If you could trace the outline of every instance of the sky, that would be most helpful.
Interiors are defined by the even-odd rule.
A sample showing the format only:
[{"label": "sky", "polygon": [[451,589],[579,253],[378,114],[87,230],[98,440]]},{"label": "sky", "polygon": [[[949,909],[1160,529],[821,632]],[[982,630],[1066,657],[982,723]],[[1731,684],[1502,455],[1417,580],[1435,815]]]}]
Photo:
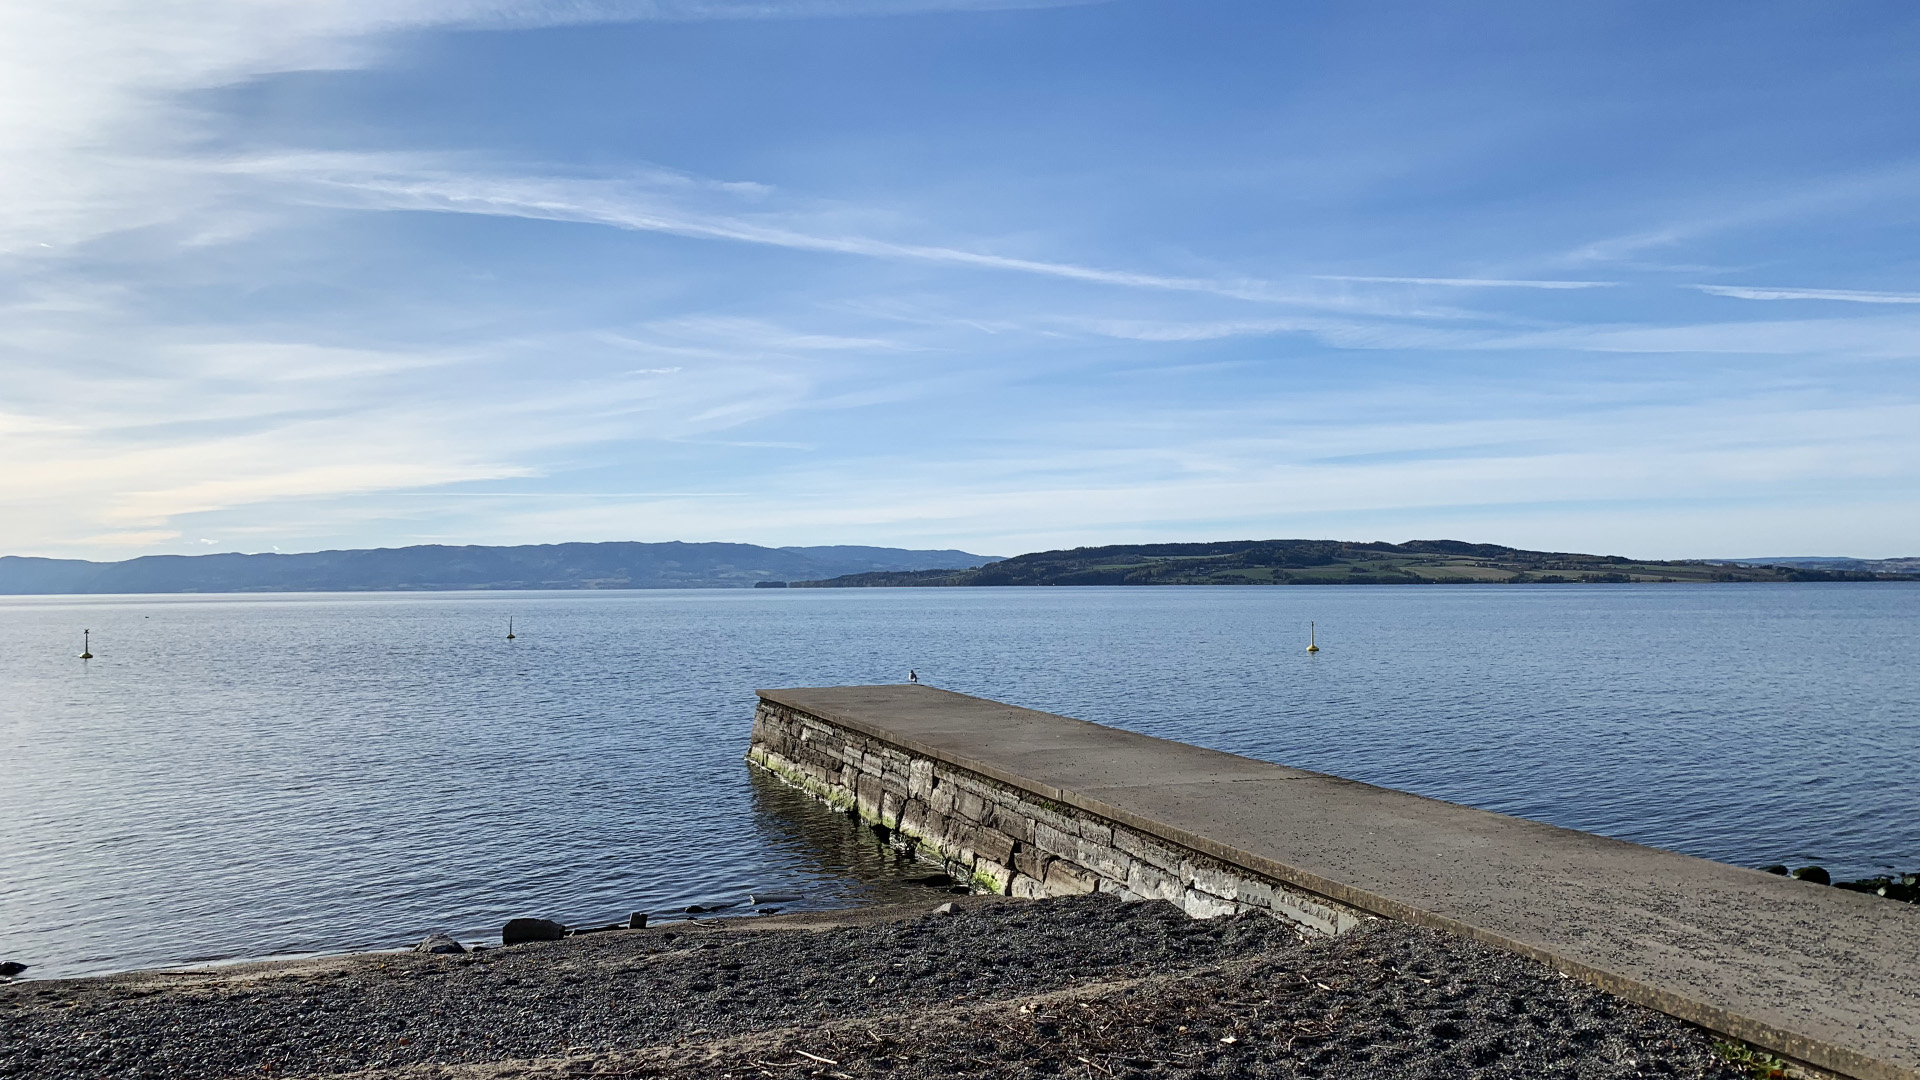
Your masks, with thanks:
[{"label": "sky", "polygon": [[1454,539],[1654,558],[1920,554],[1920,7],[1902,3],[1332,3],[952,0],[17,0],[0,8],[0,553],[108,559],[160,553],[619,540],[954,547],[995,555],[1086,544],[1259,538]]}]

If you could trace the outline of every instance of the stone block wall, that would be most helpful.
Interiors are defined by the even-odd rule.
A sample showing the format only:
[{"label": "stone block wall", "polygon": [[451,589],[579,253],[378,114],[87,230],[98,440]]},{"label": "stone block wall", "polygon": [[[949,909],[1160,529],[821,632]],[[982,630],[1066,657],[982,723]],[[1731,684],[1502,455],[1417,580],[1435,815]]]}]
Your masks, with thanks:
[{"label": "stone block wall", "polygon": [[1031,898],[1093,892],[1115,893],[1125,899],[1167,899],[1199,919],[1256,910],[1287,920],[1306,933],[1337,934],[1372,917],[1353,908],[1087,812],[903,748],[784,705],[762,699],[756,712],[749,761],[788,783],[876,826],[886,838],[983,892]]}]

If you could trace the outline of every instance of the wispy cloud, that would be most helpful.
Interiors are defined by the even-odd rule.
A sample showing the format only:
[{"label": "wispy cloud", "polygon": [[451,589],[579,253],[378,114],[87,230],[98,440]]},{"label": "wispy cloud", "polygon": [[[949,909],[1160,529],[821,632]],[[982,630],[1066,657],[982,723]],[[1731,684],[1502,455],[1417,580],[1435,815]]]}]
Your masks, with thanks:
[{"label": "wispy cloud", "polygon": [[1704,354],[1761,356],[1812,355],[1835,359],[1879,360],[1914,357],[1920,350],[1920,327],[1913,319],[1895,316],[1861,318],[1689,323],[1650,325],[1596,323],[1539,329],[1469,328],[1319,316],[1283,318],[1193,321],[1183,320],[1081,319],[1067,323],[1081,332],[1119,339],[1152,342],[1192,342],[1301,333],[1335,348],[1363,350],[1413,350],[1434,352],[1517,351]]},{"label": "wispy cloud", "polygon": [[1457,278],[1343,275],[1316,275],[1319,280],[1373,283],[1384,283],[1466,288],[1522,288],[1556,290],[1603,288],[1617,286],[1619,281]]},{"label": "wispy cloud", "polygon": [[[1667,222],[1584,243],[1554,260],[1565,265],[1613,264],[1623,267],[1644,265],[1637,260],[1652,251],[1700,241],[1716,234],[1746,230],[1776,221],[1813,218],[1890,200],[1907,201],[1920,174],[1920,163],[1910,158],[1875,167],[1810,179],[1801,178],[1771,190],[1709,193],[1704,201],[1696,194],[1685,199],[1697,205],[1671,211]],[[1646,268],[1674,271],[1688,267],[1655,263]]]},{"label": "wispy cloud", "polygon": [[1751,300],[1801,300],[1834,301],[1871,304],[1920,304],[1920,295],[1874,291],[1740,286],[1697,284],[1692,288],[1709,294]]},{"label": "wispy cloud", "polygon": [[[5,546],[15,552],[150,546],[180,538],[184,520],[315,500],[353,499],[490,480],[537,480],[559,461],[611,443],[680,443],[739,428],[806,405],[822,372],[797,370],[787,359],[810,345],[840,356],[856,350],[846,341],[793,332],[768,322],[714,325],[698,358],[670,367],[634,369],[632,358],[655,350],[647,339],[588,332],[417,350],[342,349],[267,340],[196,342],[192,330],[165,330],[107,317],[101,332],[21,331],[17,319],[0,344],[7,354],[8,411],[0,411],[0,460],[34,463],[32,468],[0,470]],[[74,360],[107,349],[125,356],[109,378]],[[701,326],[675,326],[677,340],[694,338]],[[686,490],[665,489],[652,497],[689,497]]]},{"label": "wispy cloud", "polygon": [[543,3],[524,0],[495,0],[468,4],[471,9],[461,21],[512,25],[631,21],[679,21],[830,18],[893,16],[938,12],[1016,10],[1087,5],[1108,0],[562,0]]},{"label": "wispy cloud", "polygon": [[735,354],[744,349],[791,352],[910,351],[919,347],[905,341],[869,336],[853,336],[803,332],[757,319],[716,316],[687,316],[650,323],[646,330],[677,341],[690,339],[723,346]]},{"label": "wispy cloud", "polygon": [[[707,181],[691,183],[675,174],[670,188],[657,184],[651,173],[621,181],[510,177],[440,170],[417,158],[375,155],[302,154],[239,159],[224,166],[226,173],[275,179],[304,187],[313,202],[345,208],[452,213],[597,224],[623,229],[792,249],[1000,271],[1120,287],[1209,295],[1229,299],[1392,314],[1443,315],[1441,311],[1407,311],[1403,306],[1347,296],[1300,292],[1260,279],[1179,276],[1007,255],[953,246],[896,241],[863,234],[803,227],[793,221],[809,216],[804,212],[729,213],[687,204],[674,197],[682,189],[724,193],[732,185]],[[767,189],[752,184],[756,195]]]},{"label": "wispy cloud", "polygon": [[[1217,528],[1285,529],[1283,522],[1312,521],[1310,535],[1355,535],[1370,522],[1434,520],[1436,510],[1473,508],[1531,529],[1529,507],[1565,502],[1565,476],[1582,476],[1582,502],[1672,501],[1679,507],[1716,493],[1768,491],[1776,503],[1797,485],[1843,477],[1856,486],[1906,484],[1917,459],[1909,431],[1920,418],[1916,403],[1827,405],[1816,395],[1756,395],[1683,405],[1646,401],[1569,416],[1545,416],[1517,401],[1508,417],[1465,416],[1453,421],[1376,419],[1378,391],[1332,392],[1293,401],[1260,401],[1162,414],[1148,426],[1095,422],[1066,448],[1047,438],[941,461],[876,456],[852,471],[811,464],[768,479],[769,487],[743,499],[649,505],[646,520],[665,535],[702,528],[738,536],[753,536],[765,502],[778,490],[786,533],[805,543],[855,532],[930,537],[975,535],[974,545],[1012,552],[1085,538],[1091,522],[1103,537],[1218,539]],[[528,535],[618,536],[633,519],[630,508],[586,505],[531,512],[510,524]],[[1646,542],[1596,520],[1580,544],[1639,549]]]},{"label": "wispy cloud", "polygon": [[220,222],[201,226],[210,239],[239,224],[241,215],[224,203],[225,192],[202,167],[208,115],[187,103],[184,96],[277,73],[360,68],[383,56],[389,34],[438,27],[526,28],[610,22],[829,18],[1069,6],[1078,0],[273,0],[171,0],[132,4],[116,0],[22,0],[0,5],[0,159],[0,254],[59,253],[102,234],[167,223],[218,207]]},{"label": "wispy cloud", "polygon": [[[386,495],[412,498],[428,494],[435,499],[495,499],[622,500],[672,498],[703,498],[742,497],[751,493],[740,491],[629,491],[605,492],[565,491],[498,491],[452,490],[441,487],[429,489],[381,492]],[[793,444],[760,444],[791,448]]]}]

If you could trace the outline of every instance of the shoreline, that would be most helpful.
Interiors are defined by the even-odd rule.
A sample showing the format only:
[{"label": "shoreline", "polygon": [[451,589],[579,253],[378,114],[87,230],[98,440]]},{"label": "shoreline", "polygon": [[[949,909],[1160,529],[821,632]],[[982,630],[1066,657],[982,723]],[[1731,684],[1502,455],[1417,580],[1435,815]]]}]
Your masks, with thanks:
[{"label": "shoreline", "polygon": [[1092,896],[1030,901],[988,896],[954,897],[947,913],[923,903],[669,924],[449,955],[385,952],[14,984],[0,988],[0,1077],[313,1076],[759,1076],[770,1062],[781,1076],[1065,1075],[1398,1077],[1431,1075],[1628,1077],[1650,1072],[1722,1080],[1740,1076],[1701,1029],[1612,997],[1527,959],[1423,929],[1383,922],[1333,939],[1307,939],[1263,914],[1194,921],[1168,903]]}]

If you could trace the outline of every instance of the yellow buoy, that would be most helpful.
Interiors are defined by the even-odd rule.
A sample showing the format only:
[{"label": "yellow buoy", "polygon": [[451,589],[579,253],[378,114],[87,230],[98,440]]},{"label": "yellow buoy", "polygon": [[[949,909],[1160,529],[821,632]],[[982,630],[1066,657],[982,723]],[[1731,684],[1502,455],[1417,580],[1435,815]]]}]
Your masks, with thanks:
[{"label": "yellow buoy", "polygon": [[1310,620],[1310,643],[1307,651],[1310,653],[1316,653],[1320,651],[1315,640],[1315,624]]},{"label": "yellow buoy", "polygon": [[513,621],[510,615],[508,633],[505,638],[510,641],[516,639],[516,635],[513,631]]},{"label": "yellow buoy", "polygon": [[83,651],[78,658],[85,659],[92,659],[93,655],[90,651],[90,630],[83,630]]}]

